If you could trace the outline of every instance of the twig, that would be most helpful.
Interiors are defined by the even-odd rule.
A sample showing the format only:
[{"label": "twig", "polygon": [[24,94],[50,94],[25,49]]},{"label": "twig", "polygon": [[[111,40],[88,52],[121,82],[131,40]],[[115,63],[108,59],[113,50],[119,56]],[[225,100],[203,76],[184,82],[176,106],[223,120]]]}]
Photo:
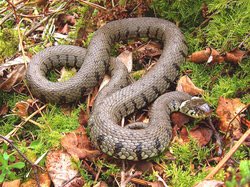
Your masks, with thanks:
[{"label": "twig", "polygon": [[135,164],[133,165],[129,171],[125,173],[125,163],[123,159],[123,168],[121,172],[121,182],[120,187],[126,187],[126,186],[131,180],[133,178],[141,175],[141,172],[137,171],[134,170]]},{"label": "twig", "polygon": [[238,46],[238,48],[241,48],[244,44],[246,40],[250,37],[250,31],[243,40]]},{"label": "twig", "polygon": [[40,187],[40,182],[37,171],[38,171],[38,169],[44,170],[43,169],[42,167],[31,162],[19,149],[15,146],[11,140],[7,138],[2,135],[0,135],[0,139],[1,138],[5,141],[9,143],[11,146],[12,147],[14,148],[25,161],[29,163],[34,170],[34,171],[36,178],[37,186]]},{"label": "twig", "polygon": [[12,7],[15,18],[17,23],[19,23],[19,19],[16,12],[16,8],[14,4],[8,0],[6,0],[8,4]]},{"label": "twig", "polygon": [[229,131],[231,127],[232,122],[236,119],[236,117],[240,115],[240,114],[250,106],[250,103],[248,104],[244,107],[232,118],[228,124],[226,132],[224,136],[225,138],[227,135],[227,134]]},{"label": "twig", "polygon": [[218,150],[218,155],[221,156],[222,152],[222,143],[221,138],[219,134],[215,128],[212,122],[211,117],[209,117],[208,120],[209,126],[212,128],[216,141],[217,144],[219,149]]},{"label": "twig", "polygon": [[[5,136],[5,138],[9,138],[15,134],[20,128],[22,128],[23,125],[27,122],[34,116],[38,113],[42,111],[47,105],[45,105],[43,106],[30,115],[29,117],[25,118],[25,120],[20,123],[20,124],[15,127],[15,129],[14,129],[9,133]],[[3,142],[1,141],[0,141],[1,144]]]},{"label": "twig", "polygon": [[94,3],[88,1],[82,0],[79,1],[81,2],[92,7],[100,10],[107,11],[107,9],[106,8]]},{"label": "twig", "polygon": [[[14,12],[12,11],[4,17],[0,22],[0,26],[13,15]],[[24,4],[23,4],[19,5],[19,6],[15,8],[15,11],[17,11],[23,7],[24,7]]]},{"label": "twig", "polygon": [[228,160],[235,152],[239,147],[246,139],[250,134],[250,127],[243,135],[239,140],[231,149],[225,156],[216,166],[206,177],[205,179],[212,179],[215,174],[219,171]]},{"label": "twig", "polygon": [[60,7],[51,14],[50,15],[46,17],[37,24],[32,27],[29,31],[25,32],[25,34],[24,34],[26,37],[30,35],[32,33],[45,22],[58,13],[66,9],[69,5],[69,4],[73,2],[75,0],[70,0],[64,5],[63,9],[62,7]]}]

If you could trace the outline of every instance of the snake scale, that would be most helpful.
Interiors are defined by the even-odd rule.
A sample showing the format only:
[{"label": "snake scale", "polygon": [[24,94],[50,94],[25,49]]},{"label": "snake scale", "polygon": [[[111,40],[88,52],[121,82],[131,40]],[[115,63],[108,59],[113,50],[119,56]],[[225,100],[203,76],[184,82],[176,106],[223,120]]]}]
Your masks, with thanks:
[{"label": "snake scale", "polygon": [[[67,103],[76,101],[84,94],[88,93],[103,77],[106,72],[111,69],[112,77],[115,81],[105,88],[105,94],[97,97],[92,114],[89,121],[91,140],[95,146],[107,154],[121,159],[136,160],[140,160],[152,157],[161,153],[169,142],[172,134],[169,114],[174,110],[184,101],[192,98],[188,94],[177,92],[173,92],[165,93],[171,84],[178,75],[179,66],[184,60],[183,54],[187,54],[187,48],[184,41],[184,38],[178,27],[172,23],[162,19],[145,17],[143,18],[132,18],[115,21],[108,23],[96,31],[89,45],[87,50],[79,47],[66,45],[50,47],[42,51],[33,57],[27,72],[27,81],[34,96],[38,97],[48,102],[59,103]],[[139,80],[129,85],[126,70],[120,66],[118,62],[113,64],[111,68],[109,64],[111,47],[117,41],[130,39],[136,37],[145,37],[157,39],[163,43],[163,51],[156,65],[145,75]],[[145,106],[153,102],[155,100],[150,113],[150,120],[148,124],[136,123],[124,128],[118,125],[122,118]],[[77,66],[79,70],[74,77],[64,82],[51,82],[47,80],[46,75],[49,70],[56,67],[65,66]]]}]

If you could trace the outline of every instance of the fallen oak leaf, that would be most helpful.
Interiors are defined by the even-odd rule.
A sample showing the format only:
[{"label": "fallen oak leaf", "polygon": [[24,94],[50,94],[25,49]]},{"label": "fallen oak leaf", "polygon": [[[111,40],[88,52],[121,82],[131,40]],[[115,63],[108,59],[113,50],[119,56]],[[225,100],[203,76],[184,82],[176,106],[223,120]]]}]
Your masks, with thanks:
[{"label": "fallen oak leaf", "polygon": [[7,114],[7,113],[9,109],[8,105],[6,103],[4,104],[0,107],[0,116],[2,116],[6,114]]},{"label": "fallen oak leaf", "polygon": [[236,48],[231,51],[224,54],[224,58],[226,62],[230,62],[235,64],[239,64],[242,60],[243,59],[247,56],[249,52],[247,51],[243,51],[238,48]]},{"label": "fallen oak leaf", "polygon": [[[49,177],[48,173],[41,173],[40,175],[39,173],[39,178],[40,186],[45,187],[50,187],[51,185],[51,181]],[[36,187],[37,185],[37,181],[34,179],[28,179],[27,181],[21,184],[21,187],[32,187],[32,186]]]},{"label": "fallen oak leaf", "polygon": [[184,142],[189,142],[191,137],[197,141],[200,146],[204,146],[209,143],[212,137],[213,133],[213,131],[207,127],[201,126],[197,126],[193,128],[188,133],[186,127],[182,128],[180,135]]},{"label": "fallen oak leaf", "polygon": [[15,179],[17,180],[9,181],[5,181],[2,183],[2,187],[20,187],[21,181],[20,179]]},{"label": "fallen oak leaf", "polygon": [[204,50],[199,51],[192,53],[189,57],[188,55],[188,60],[192,62],[200,64],[200,63],[204,63],[213,64],[220,63],[224,62],[224,58],[223,57],[219,52],[212,48],[207,48]]},{"label": "fallen oak leaf", "polygon": [[178,91],[185,92],[191,95],[199,95],[204,93],[204,90],[200,89],[201,88],[196,87],[189,77],[186,75],[183,76],[178,80],[176,90]]},{"label": "fallen oak leaf", "polygon": [[14,84],[21,82],[24,78],[26,72],[26,68],[25,65],[20,65],[16,66],[12,72],[8,75],[7,74],[7,79],[3,81],[0,85],[0,89],[7,91],[11,91],[10,90]]},{"label": "fallen oak leaf", "polygon": [[217,114],[220,120],[219,127],[221,131],[225,132],[229,131],[236,132],[237,130],[241,130],[241,120],[239,115],[238,114],[243,111],[246,106],[245,104],[241,103],[240,99],[236,98],[237,99],[227,99],[223,97],[220,97],[219,99],[218,106],[216,110],[216,114]]},{"label": "fallen oak leaf", "polygon": [[67,150],[67,152],[73,156],[76,156],[81,159],[88,157],[90,159],[92,159],[100,155],[100,151],[98,150],[93,150],[91,146],[91,143],[88,138],[85,128],[81,126],[79,126],[79,127],[76,131],[69,133],[62,138],[61,143],[63,147]]},{"label": "fallen oak leaf", "polygon": [[53,151],[49,152],[46,158],[46,168],[51,179],[55,187],[57,187],[61,186],[78,175],[78,171],[77,170],[73,165],[72,161],[72,157],[67,153],[61,150],[56,150],[58,151]]}]

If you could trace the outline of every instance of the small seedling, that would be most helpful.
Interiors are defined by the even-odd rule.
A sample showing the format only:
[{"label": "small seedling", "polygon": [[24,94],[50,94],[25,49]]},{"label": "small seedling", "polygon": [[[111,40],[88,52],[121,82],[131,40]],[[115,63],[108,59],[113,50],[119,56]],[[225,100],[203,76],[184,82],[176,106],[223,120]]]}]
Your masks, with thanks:
[{"label": "small seedling", "polygon": [[13,169],[21,169],[25,167],[25,163],[23,162],[15,162],[16,160],[15,156],[13,154],[15,153],[13,152],[9,154],[7,152],[7,146],[5,143],[2,148],[3,153],[0,154],[0,172],[1,170],[0,179],[0,183],[4,181],[7,178],[12,180],[16,178],[17,177],[15,171],[14,173]]}]

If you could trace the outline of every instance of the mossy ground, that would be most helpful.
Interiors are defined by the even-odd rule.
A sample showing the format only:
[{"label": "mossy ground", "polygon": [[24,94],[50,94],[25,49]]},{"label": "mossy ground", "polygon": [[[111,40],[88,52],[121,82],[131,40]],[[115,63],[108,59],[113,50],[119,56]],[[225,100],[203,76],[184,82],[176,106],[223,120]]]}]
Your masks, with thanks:
[{"label": "mossy ground", "polygon": [[[177,23],[184,33],[189,49],[189,53],[200,50],[207,46],[212,47],[222,52],[231,50],[238,46],[243,42],[243,47],[249,50],[250,46],[249,32],[250,24],[250,1],[241,0],[237,1],[216,0],[208,1],[178,0],[174,1],[154,0],[150,6],[157,16]],[[196,64],[189,62],[184,63],[181,67],[182,75],[187,72],[196,86],[205,90],[204,98],[210,103],[212,107],[216,108],[220,96],[231,98],[240,98],[243,103],[250,103],[250,95],[249,91],[250,79],[250,59],[245,59],[238,65],[234,65],[226,63],[213,66],[209,66],[202,64]],[[52,148],[60,148],[60,140],[64,133],[69,132],[77,128],[79,124],[78,119],[79,110],[84,106],[75,107],[70,116],[64,114],[59,106],[49,105],[41,117],[34,118],[42,127],[35,126],[34,124],[28,123],[17,133],[17,137],[13,138],[18,147],[33,160]],[[175,158],[175,160],[170,160],[162,154],[152,160],[164,168],[163,174],[167,180],[166,182],[171,186],[191,186],[197,182],[202,180],[208,173],[205,167],[208,167],[207,160],[215,150],[212,144],[202,147],[198,146],[194,140],[184,145],[176,143],[172,144],[169,150]],[[17,53],[17,49],[18,39],[16,31],[8,29],[0,30],[0,60],[11,56]],[[96,11],[91,10],[85,5],[81,6],[75,6],[67,12],[69,13],[76,12],[86,15],[78,18],[75,26],[69,34],[72,39],[78,39],[80,30],[91,24],[88,20],[96,15]],[[11,113],[0,120],[1,126],[0,134],[5,135],[22,121],[19,117]],[[118,175],[121,169],[112,163],[101,160],[94,164],[99,168],[105,168],[99,177],[105,181],[109,179],[111,174]],[[19,100],[27,100],[28,96],[15,93],[7,93],[1,92],[1,100],[0,104],[7,103],[11,110]],[[242,145],[234,155],[234,159],[238,162],[248,159],[250,151],[248,147]],[[80,163],[76,163],[79,169],[86,182],[86,186],[94,184],[94,180],[88,172],[82,168]],[[157,180],[157,171],[150,174],[144,173],[144,179],[151,181]],[[44,43],[29,48],[28,52],[36,53],[45,47]],[[215,177],[220,180],[224,180],[225,171],[221,170]],[[4,24],[5,29],[14,27],[14,23],[10,20]],[[87,46],[93,33],[89,33],[87,39],[81,43]],[[53,37],[49,36],[44,38],[45,43],[54,42]],[[202,16],[202,8],[207,7],[206,17]],[[12,37],[10,41],[5,40],[6,32]],[[24,176],[25,170],[19,174],[20,177]],[[63,40],[58,43],[71,43]],[[52,80],[56,79],[52,73]],[[27,44],[31,43],[27,38]]]}]

